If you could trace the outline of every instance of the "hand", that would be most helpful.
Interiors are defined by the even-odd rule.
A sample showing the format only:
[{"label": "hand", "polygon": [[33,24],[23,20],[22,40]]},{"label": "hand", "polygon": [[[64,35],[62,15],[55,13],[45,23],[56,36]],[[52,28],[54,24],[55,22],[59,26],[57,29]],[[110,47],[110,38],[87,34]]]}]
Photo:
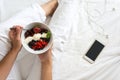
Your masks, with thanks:
[{"label": "hand", "polygon": [[22,44],[21,43],[20,35],[21,37],[22,27],[20,26],[12,26],[14,27],[10,28],[9,35],[11,42],[12,46],[12,50],[19,52],[21,48]]},{"label": "hand", "polygon": [[52,49],[50,48],[49,50],[44,53],[38,55],[41,61],[41,63],[48,63],[46,64],[51,63],[52,63],[52,51],[51,53]]}]

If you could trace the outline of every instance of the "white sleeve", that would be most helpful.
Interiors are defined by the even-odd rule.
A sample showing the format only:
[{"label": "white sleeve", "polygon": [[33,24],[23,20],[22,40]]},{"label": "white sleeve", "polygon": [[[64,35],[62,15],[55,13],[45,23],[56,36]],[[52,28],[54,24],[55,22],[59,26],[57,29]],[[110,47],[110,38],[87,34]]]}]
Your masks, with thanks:
[{"label": "white sleeve", "polygon": [[0,62],[3,58],[3,55],[0,54]]},{"label": "white sleeve", "polygon": [[10,44],[9,40],[4,37],[0,35],[0,56],[4,57],[10,49],[11,48],[11,44]]},{"label": "white sleeve", "polygon": [[6,50],[7,50],[3,42],[2,41],[0,37],[0,62],[6,54]]}]

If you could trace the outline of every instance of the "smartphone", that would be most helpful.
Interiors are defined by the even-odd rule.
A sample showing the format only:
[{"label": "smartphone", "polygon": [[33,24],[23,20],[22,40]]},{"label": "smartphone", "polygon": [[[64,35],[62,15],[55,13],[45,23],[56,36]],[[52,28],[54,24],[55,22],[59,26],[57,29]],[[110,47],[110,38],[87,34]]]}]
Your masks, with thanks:
[{"label": "smartphone", "polygon": [[87,52],[84,56],[84,59],[91,63],[94,63],[97,58],[98,57],[100,53],[103,49],[105,46],[106,45],[104,45],[97,40],[94,41],[94,42]]}]

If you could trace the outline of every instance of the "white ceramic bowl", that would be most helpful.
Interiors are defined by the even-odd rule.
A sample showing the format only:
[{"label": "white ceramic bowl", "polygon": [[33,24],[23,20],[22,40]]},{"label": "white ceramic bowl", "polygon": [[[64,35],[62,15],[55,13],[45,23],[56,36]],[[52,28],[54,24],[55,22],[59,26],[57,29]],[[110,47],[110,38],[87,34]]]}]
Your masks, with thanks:
[{"label": "white ceramic bowl", "polygon": [[48,26],[42,23],[38,22],[34,22],[29,24],[25,27],[25,29],[29,29],[29,30],[33,28],[34,26],[39,25],[42,27],[43,27],[51,32],[51,37],[49,42],[46,47],[45,47],[41,50],[36,50],[36,51],[30,48],[26,42],[25,44],[25,34],[26,30],[23,29],[22,31],[21,38],[22,44],[25,49],[29,52],[35,54],[41,54],[47,51],[52,45],[53,38],[52,33]]}]

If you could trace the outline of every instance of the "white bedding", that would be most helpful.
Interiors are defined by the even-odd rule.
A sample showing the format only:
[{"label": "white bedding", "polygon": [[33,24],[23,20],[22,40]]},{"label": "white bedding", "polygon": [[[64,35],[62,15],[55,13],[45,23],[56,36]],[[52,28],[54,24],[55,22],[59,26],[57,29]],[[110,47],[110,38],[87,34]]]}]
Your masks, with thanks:
[{"label": "white bedding", "polygon": [[[66,3],[71,4],[66,6],[66,9],[61,9],[65,6],[59,6],[52,19],[49,25],[51,27],[52,25],[54,31],[54,27],[59,27],[59,25],[62,27],[58,28],[62,31],[63,30],[62,28],[66,29],[63,32],[67,34],[69,36],[65,37],[63,35],[61,31],[61,35],[56,35],[59,39],[59,37],[63,37],[60,41],[64,44],[59,46],[62,46],[57,48],[59,49],[57,53],[53,53],[53,79],[56,80],[119,80],[120,76],[119,71],[120,73],[120,36],[119,38],[120,32],[120,22],[119,24],[120,18],[120,0],[78,0],[78,2],[77,3],[72,3],[72,1],[76,2],[74,1],[76,0],[62,0],[67,2]],[[94,38],[95,38],[94,34],[96,34],[96,31],[101,33],[101,34],[105,35],[107,34],[109,36],[107,45],[94,64],[91,64],[82,58],[90,44],[93,39]],[[15,13],[21,10],[34,2],[40,2],[40,1],[43,3],[48,0],[39,0],[41,1],[34,0],[11,0],[11,2],[8,0],[0,0],[0,18],[1,22],[6,20],[7,19]],[[36,56],[31,55],[27,55],[26,57],[20,61],[19,60],[19,64],[23,64],[20,67],[22,73],[23,79],[27,76],[25,71],[29,70],[23,65],[33,65],[28,63],[31,59],[35,58]],[[37,73],[39,67],[37,65],[32,68],[32,73],[30,73],[27,80],[37,80],[39,79],[37,75],[39,75],[39,72]],[[40,63],[37,59],[34,61],[34,65]],[[91,25],[87,23],[90,21]],[[55,20],[57,19],[61,20],[59,21]],[[56,48],[58,45],[56,44],[55,45]],[[104,30],[101,30],[101,26],[102,28]],[[29,57],[30,58],[25,58],[27,57]],[[67,28],[64,27],[68,26],[67,27]]]}]

